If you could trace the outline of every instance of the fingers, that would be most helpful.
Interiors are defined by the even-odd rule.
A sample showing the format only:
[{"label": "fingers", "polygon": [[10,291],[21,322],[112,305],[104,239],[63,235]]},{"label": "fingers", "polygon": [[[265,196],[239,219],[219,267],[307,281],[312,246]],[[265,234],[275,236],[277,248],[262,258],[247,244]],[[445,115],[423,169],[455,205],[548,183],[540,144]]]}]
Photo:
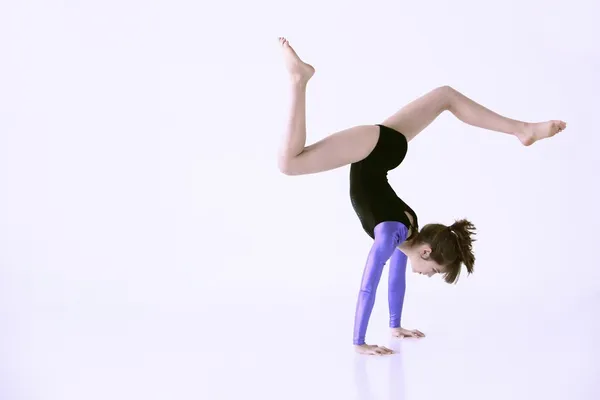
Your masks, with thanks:
[{"label": "fingers", "polygon": [[404,337],[409,338],[420,338],[425,337],[425,334],[420,331],[416,330],[407,330],[403,332],[393,332],[393,336],[395,337],[404,338]]},{"label": "fingers", "polygon": [[376,355],[377,354],[382,355],[393,354],[393,351],[383,346],[375,346],[374,350]]},{"label": "fingers", "polygon": [[386,347],[382,346],[372,345],[367,353],[367,354],[376,355],[383,355],[394,354],[393,350],[390,349]]},{"label": "fingers", "polygon": [[415,329],[416,330],[406,330],[407,333],[406,334],[407,337],[411,337],[418,338],[425,337],[425,334],[420,331]]},{"label": "fingers", "polygon": [[413,330],[404,328],[392,328],[392,337],[405,338],[421,338],[426,336],[424,333],[416,329]]},{"label": "fingers", "polygon": [[384,346],[371,345],[367,345],[365,344],[363,345],[355,346],[356,351],[361,354],[370,355],[385,355],[394,354],[394,351]]}]

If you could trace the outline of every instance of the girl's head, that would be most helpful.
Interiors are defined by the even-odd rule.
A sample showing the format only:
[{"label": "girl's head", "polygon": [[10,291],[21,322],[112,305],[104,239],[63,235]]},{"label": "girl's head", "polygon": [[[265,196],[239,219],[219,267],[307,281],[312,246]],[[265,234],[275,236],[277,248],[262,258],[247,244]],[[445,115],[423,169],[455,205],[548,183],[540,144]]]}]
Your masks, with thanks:
[{"label": "girl's head", "polygon": [[457,283],[463,263],[469,274],[473,273],[475,258],[472,248],[473,236],[476,232],[473,224],[466,219],[456,221],[450,226],[439,224],[431,224],[425,225],[411,242],[411,253],[410,258],[413,271],[430,277],[437,273],[443,274],[446,283]]}]

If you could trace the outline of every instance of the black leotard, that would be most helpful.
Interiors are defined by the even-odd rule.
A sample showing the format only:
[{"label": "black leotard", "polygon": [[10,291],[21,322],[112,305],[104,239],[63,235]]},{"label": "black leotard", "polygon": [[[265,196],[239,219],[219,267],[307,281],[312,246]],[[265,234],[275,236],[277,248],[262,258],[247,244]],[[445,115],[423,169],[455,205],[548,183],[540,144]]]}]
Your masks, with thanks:
[{"label": "black leotard", "polygon": [[[374,149],[366,158],[358,162],[351,164],[350,173],[350,196],[353,207],[366,233],[373,239],[375,226],[384,221],[394,221],[403,223],[407,228],[413,228],[411,236],[418,231],[418,223],[416,214],[404,201],[399,198],[388,182],[387,173],[400,165],[406,155],[408,148],[408,142],[405,136],[399,132],[383,125],[378,125],[380,129],[379,139]],[[412,225],[405,212],[409,212],[414,220]]]}]

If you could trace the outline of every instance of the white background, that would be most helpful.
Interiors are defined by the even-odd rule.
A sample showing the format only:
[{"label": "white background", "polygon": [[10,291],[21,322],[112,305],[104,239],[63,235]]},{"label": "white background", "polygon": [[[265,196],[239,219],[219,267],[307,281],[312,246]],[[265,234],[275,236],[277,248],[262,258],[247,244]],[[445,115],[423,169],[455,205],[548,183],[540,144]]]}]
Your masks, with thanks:
[{"label": "white background", "polygon": [[[597,258],[599,222],[597,108],[600,103],[598,3],[592,0],[507,2],[362,2],[20,1],[0,2],[0,351],[0,399],[178,399],[282,398],[407,399],[454,398],[545,398],[594,399],[600,396],[597,310],[600,303],[600,270]],[[276,37],[285,35],[301,56],[318,70],[307,91],[309,142],[354,125],[379,123],[411,100],[440,85],[449,85],[502,115],[527,121],[566,120],[567,131],[525,149],[514,137],[467,126],[446,112],[411,143],[406,160],[389,178],[396,191],[418,214],[421,225],[467,217],[478,228],[475,274],[454,285],[408,273],[403,323],[429,335],[419,342],[389,340],[387,328],[387,268],[384,273],[366,341],[392,347],[400,353],[386,358],[355,356],[351,344],[354,309],[362,271],[371,242],[352,211],[348,195],[348,167],[318,175],[286,177],[276,169],[276,151],[287,118],[289,89]]]}]

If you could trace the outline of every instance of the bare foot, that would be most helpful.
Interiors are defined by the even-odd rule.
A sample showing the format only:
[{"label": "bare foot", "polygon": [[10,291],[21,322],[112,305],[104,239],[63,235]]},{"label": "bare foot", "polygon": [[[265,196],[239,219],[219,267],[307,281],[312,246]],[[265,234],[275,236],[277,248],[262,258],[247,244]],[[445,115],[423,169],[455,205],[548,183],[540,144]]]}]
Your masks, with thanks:
[{"label": "bare foot", "polygon": [[523,145],[529,146],[539,140],[551,137],[564,130],[567,126],[566,122],[559,120],[553,120],[549,121],[536,123],[525,123],[525,128],[521,135],[517,136]]},{"label": "bare foot", "polygon": [[302,61],[290,45],[286,38],[280,37],[279,40],[283,50],[284,58],[285,63],[291,78],[294,83],[307,83],[314,74],[315,70],[312,66]]}]

